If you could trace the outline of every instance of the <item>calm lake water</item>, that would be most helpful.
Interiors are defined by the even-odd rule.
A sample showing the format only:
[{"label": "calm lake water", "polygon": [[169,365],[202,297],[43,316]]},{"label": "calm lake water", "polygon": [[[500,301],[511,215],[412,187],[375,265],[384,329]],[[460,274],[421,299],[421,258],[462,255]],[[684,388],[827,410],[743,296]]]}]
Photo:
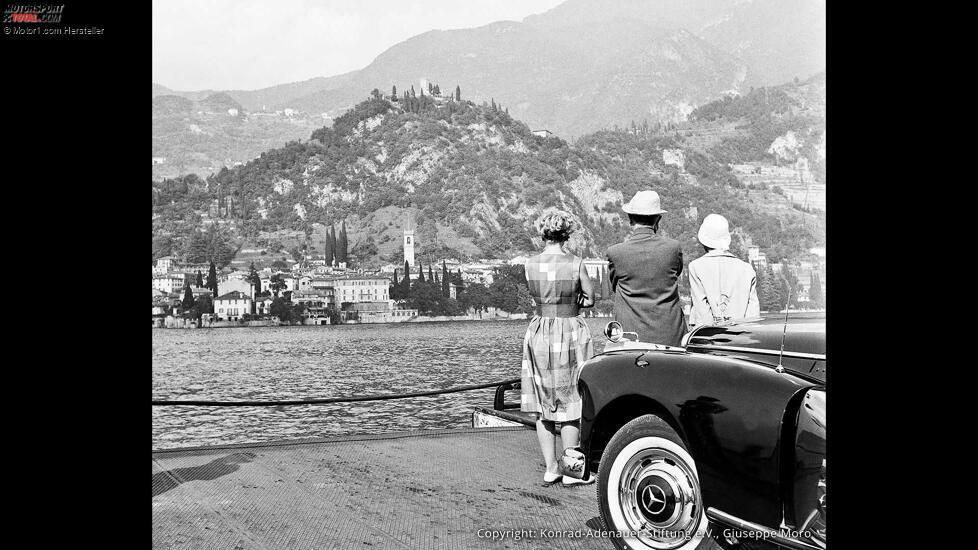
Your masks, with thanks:
[{"label": "calm lake water", "polygon": [[[499,381],[520,377],[521,341],[528,321],[457,322],[293,327],[267,327],[188,330],[153,329],[153,399],[244,400],[282,400],[412,392]],[[153,449],[163,449],[188,446],[377,433],[422,429],[470,427],[472,407],[492,405],[494,388],[444,395],[396,400],[338,404],[273,407],[153,407]],[[596,354],[605,346],[602,331],[607,318],[588,318]],[[508,401],[516,400],[516,392],[509,392]]]}]

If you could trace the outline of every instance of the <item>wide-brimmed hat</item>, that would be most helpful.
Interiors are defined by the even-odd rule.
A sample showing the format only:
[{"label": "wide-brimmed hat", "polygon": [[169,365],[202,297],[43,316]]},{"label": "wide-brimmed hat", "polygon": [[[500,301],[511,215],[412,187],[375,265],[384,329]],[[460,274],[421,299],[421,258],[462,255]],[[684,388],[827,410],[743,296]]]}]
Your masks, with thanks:
[{"label": "wide-brimmed hat", "polygon": [[655,191],[647,190],[637,192],[629,202],[622,206],[622,210],[628,214],[643,215],[653,215],[667,213],[661,207],[659,195]]},{"label": "wide-brimmed hat", "polygon": [[708,214],[704,220],[697,234],[698,239],[703,245],[713,249],[728,250],[730,245],[731,239],[729,231],[729,225],[727,219],[721,215],[715,214]]}]

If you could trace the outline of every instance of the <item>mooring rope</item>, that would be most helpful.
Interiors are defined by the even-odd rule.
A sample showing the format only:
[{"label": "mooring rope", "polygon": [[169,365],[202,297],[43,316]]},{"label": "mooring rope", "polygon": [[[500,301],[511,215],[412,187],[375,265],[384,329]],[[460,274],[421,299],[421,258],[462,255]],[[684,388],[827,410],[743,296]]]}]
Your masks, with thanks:
[{"label": "mooring rope", "polygon": [[520,378],[491,383],[465,386],[432,391],[397,394],[358,396],[351,397],[295,400],[269,401],[218,401],[196,400],[152,400],[152,406],[207,406],[224,407],[247,406],[273,406],[322,404],[367,401],[386,400],[436,395],[460,392],[495,387],[506,384],[512,384],[520,381]]}]

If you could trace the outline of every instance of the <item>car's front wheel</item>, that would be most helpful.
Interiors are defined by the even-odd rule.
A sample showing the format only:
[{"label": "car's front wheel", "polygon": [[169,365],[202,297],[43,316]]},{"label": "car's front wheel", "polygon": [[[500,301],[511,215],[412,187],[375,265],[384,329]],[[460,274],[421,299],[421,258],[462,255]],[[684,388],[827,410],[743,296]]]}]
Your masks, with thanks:
[{"label": "car's front wheel", "polygon": [[611,539],[618,548],[632,550],[692,550],[702,542],[701,524],[705,523],[698,477],[694,461],[675,431],[663,420],[653,415],[644,415],[625,424],[610,440],[601,459],[597,483],[597,493],[601,515],[606,528],[618,532]]}]

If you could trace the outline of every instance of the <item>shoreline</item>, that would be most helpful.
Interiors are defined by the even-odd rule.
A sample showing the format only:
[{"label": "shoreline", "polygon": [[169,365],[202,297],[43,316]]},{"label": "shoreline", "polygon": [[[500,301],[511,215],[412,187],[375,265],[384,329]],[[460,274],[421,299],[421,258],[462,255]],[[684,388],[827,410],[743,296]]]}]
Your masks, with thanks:
[{"label": "shoreline", "polygon": [[[432,317],[418,316],[403,321],[389,322],[371,322],[341,323],[333,325],[307,324],[290,324],[272,321],[250,321],[241,323],[226,321],[216,322],[211,325],[198,326],[189,322],[181,325],[161,326],[154,325],[152,329],[175,329],[179,330],[232,328],[293,327],[297,328],[351,326],[412,324],[433,323],[468,322],[517,321],[527,322],[533,317],[527,314],[514,314],[507,316],[494,315],[481,317],[473,316],[440,316]],[[585,317],[585,319],[591,318],[602,319],[613,319],[613,315],[603,316]]]}]

